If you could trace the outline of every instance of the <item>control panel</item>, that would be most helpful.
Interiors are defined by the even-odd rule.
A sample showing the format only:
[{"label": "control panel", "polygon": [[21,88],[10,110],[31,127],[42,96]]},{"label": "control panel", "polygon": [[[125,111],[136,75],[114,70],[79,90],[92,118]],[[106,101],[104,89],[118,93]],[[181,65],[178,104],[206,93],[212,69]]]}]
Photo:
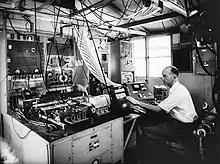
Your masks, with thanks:
[{"label": "control panel", "polygon": [[7,55],[8,73],[9,75],[28,74],[33,74],[42,73],[42,68],[44,59],[43,50],[43,44],[39,42],[20,41],[16,40],[8,40],[7,47]]},{"label": "control panel", "polygon": [[127,83],[132,83],[134,80],[134,72],[121,72],[121,80],[122,84]]},{"label": "control panel", "polygon": [[157,101],[161,101],[165,99],[168,95],[168,90],[166,86],[164,85],[154,85],[153,88],[154,96]]},{"label": "control panel", "polygon": [[51,69],[47,70],[46,76],[45,80],[46,78],[46,85],[49,90],[53,91],[59,89],[61,87],[65,87],[74,85],[73,84],[73,70],[71,69],[61,69],[63,70],[57,69]]},{"label": "control panel", "polygon": [[130,103],[126,100],[126,96],[128,96],[129,95],[127,89],[128,88],[124,85],[122,86],[115,87],[111,86],[110,89],[110,94],[111,102],[110,109],[112,114],[118,116],[124,116],[130,114],[133,110]]},{"label": "control panel", "polygon": [[51,43],[47,45],[48,56],[47,61],[45,76],[46,82],[46,86],[48,90],[53,91],[59,90],[64,87],[64,88],[73,85],[74,70],[75,70],[74,60],[73,47],[72,42],[70,42],[66,44],[55,43]]},{"label": "control panel", "polygon": [[148,103],[152,101],[154,101],[154,96],[152,92],[150,90],[146,82],[135,82],[133,83],[128,83],[127,85],[128,91],[130,96],[133,97],[138,100],[141,101]]}]

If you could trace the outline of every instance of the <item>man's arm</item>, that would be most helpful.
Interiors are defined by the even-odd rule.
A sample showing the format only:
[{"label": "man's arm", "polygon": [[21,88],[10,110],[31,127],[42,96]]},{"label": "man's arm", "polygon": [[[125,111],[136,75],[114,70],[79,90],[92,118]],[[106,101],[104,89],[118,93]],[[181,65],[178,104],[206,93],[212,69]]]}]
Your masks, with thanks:
[{"label": "man's arm", "polygon": [[133,98],[134,97],[127,96],[126,99],[134,105],[137,105],[145,109],[150,110],[157,112],[161,111],[161,108],[158,106],[152,105],[145,103],[139,101]]}]

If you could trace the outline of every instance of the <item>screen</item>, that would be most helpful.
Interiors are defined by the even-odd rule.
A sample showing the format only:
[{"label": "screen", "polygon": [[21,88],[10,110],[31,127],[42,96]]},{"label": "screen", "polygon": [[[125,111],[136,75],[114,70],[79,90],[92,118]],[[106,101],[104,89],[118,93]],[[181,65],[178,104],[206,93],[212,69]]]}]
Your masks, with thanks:
[{"label": "screen", "polygon": [[113,99],[120,100],[127,96],[127,90],[123,87],[112,87],[111,90],[111,95]]},{"label": "screen", "polygon": [[24,66],[37,66],[37,57],[17,57],[17,65]]},{"label": "screen", "polygon": [[139,91],[141,88],[139,84],[132,84],[133,91]]},{"label": "screen", "polygon": [[126,97],[125,89],[123,88],[118,88],[120,89],[115,89],[114,91],[115,93],[116,99],[124,99],[122,98]]}]

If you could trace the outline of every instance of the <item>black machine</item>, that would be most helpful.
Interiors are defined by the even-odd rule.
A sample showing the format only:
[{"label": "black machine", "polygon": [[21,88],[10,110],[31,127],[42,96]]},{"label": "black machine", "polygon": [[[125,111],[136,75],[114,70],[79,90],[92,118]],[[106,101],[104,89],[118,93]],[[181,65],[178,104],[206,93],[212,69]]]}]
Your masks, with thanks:
[{"label": "black machine", "polygon": [[[130,103],[126,98],[126,96],[131,96],[135,98],[139,97],[133,94],[135,93],[130,94],[131,92],[131,90],[129,90],[129,85],[125,84],[124,84],[121,86],[115,87],[111,86],[110,89],[110,97],[111,101],[110,110],[113,115],[120,116],[125,116],[131,113],[144,114],[146,114],[146,110],[138,106],[136,106]],[[153,98],[151,97],[146,97],[146,99],[148,102],[153,101]],[[143,87],[146,87],[142,85],[141,87],[145,88]],[[145,89],[144,91],[146,91]]]},{"label": "black machine", "polygon": [[42,73],[42,65],[43,65],[42,61],[44,61],[43,58],[43,44],[38,42],[27,42],[29,41],[23,42],[25,41],[8,40],[8,60],[7,58],[8,66],[8,72],[10,75],[21,74],[31,74]]},{"label": "black machine", "polygon": [[110,99],[111,101],[110,110],[113,115],[122,116],[124,116],[129,114],[134,111],[133,110],[131,104],[127,101],[125,97],[129,95],[128,92],[127,88],[124,84],[123,86],[113,87],[115,86],[110,86]]}]

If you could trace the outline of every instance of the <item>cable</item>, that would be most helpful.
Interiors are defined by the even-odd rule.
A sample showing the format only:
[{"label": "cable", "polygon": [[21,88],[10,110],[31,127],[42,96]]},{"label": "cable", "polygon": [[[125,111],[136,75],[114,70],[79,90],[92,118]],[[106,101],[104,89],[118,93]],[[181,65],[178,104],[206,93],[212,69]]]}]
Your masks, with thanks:
[{"label": "cable", "polygon": [[171,22],[173,19],[176,24],[176,26],[179,26],[179,24],[175,17],[172,19],[171,18]]},{"label": "cable", "polygon": [[161,22],[164,29],[166,29],[163,21]]},{"label": "cable", "polygon": [[[130,0],[127,0],[126,5],[125,4],[124,0],[122,0],[122,5],[123,3],[124,10],[134,13],[135,11],[130,10],[128,9],[132,3],[132,2],[136,2],[134,0],[130,1],[129,7],[127,9],[127,5],[129,1]],[[137,2],[136,3],[137,5]]]},{"label": "cable", "polygon": [[[133,12],[136,13],[139,6],[142,0],[140,0],[137,6],[136,7],[135,11]],[[131,18],[130,18],[127,23],[131,23],[129,22],[133,19]]]},{"label": "cable", "polygon": [[[37,40],[38,35],[37,32],[37,12],[36,5],[36,1],[34,1],[34,6],[35,10],[34,14],[35,13],[34,17],[35,25],[35,39],[37,46],[40,58],[40,61],[42,61],[42,57],[41,48],[38,41]],[[44,85],[46,86],[46,82],[45,78],[43,74],[43,69],[42,62],[40,62],[40,72],[42,76]]]},{"label": "cable", "polygon": [[8,74],[1,80],[0,85],[4,82],[9,75]]},{"label": "cable", "polygon": [[175,24],[171,18],[170,21],[175,27],[177,25],[178,27],[178,24]]},{"label": "cable", "polygon": [[7,17],[9,21],[10,25],[12,28],[17,34],[27,36],[28,34],[21,33],[15,29],[11,21],[11,18]]},{"label": "cable", "polygon": [[[45,76],[47,74],[47,70],[49,63],[51,52],[53,44],[52,42],[52,40],[48,46],[50,49],[49,50],[49,54],[47,51],[48,55],[45,71]],[[60,11],[60,7],[59,7],[56,20],[55,22],[56,22],[54,29],[54,33],[52,38],[53,38],[54,41],[56,33],[58,21]],[[46,87],[49,92],[47,84]]]},{"label": "cable", "polygon": [[[106,15],[115,19],[120,19],[121,18],[108,14],[108,13],[104,12],[101,14]],[[92,13],[92,11],[88,12],[86,15],[88,15]],[[96,11],[100,13],[100,11],[99,10],[95,10]],[[111,21],[107,21],[107,22],[111,22]],[[115,21],[115,20],[112,20],[112,21]],[[102,8],[103,9],[103,8]],[[93,11],[94,11],[94,10]]]},{"label": "cable", "polygon": [[178,0],[179,4],[180,2],[181,7],[185,8],[184,7],[184,6],[181,0]]},{"label": "cable", "polygon": [[[108,25],[113,25],[109,23],[98,15],[95,11],[92,11],[89,7],[90,6],[88,6],[82,1],[80,1],[82,7],[83,8],[82,4],[83,5],[87,7],[88,8],[89,8],[90,12],[91,10],[92,12],[96,18],[97,18],[105,23],[110,24]],[[83,11],[84,15],[83,17],[86,17],[85,12],[84,13]],[[80,13],[80,15],[81,15],[81,14]],[[88,20],[87,19],[87,21],[88,21]]]},{"label": "cable", "polygon": [[[133,1],[130,1],[130,4],[128,4],[129,0],[128,0],[126,4],[126,6],[124,6],[125,8],[121,16],[119,22],[115,25],[118,26],[125,14],[128,10],[128,9]],[[124,0],[122,0],[122,1],[123,1]]]},{"label": "cable", "polygon": [[210,50],[216,57],[217,55],[218,54],[214,51],[216,50],[214,50],[207,44],[206,43],[206,48]]}]

